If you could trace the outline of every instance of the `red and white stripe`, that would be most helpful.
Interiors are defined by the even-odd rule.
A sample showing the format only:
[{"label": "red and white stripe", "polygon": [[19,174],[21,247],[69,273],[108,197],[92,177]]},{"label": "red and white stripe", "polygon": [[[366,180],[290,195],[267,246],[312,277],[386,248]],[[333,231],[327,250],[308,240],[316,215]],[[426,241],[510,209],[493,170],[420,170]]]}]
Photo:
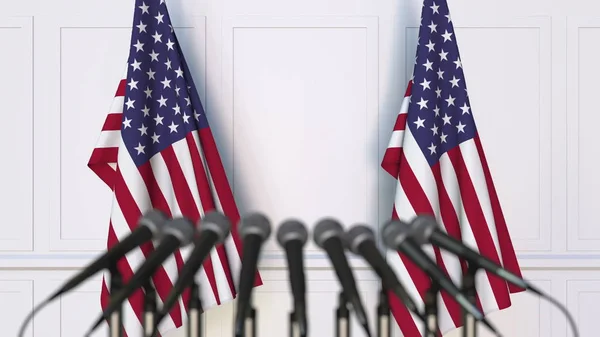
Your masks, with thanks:
[{"label": "red and white stripe", "polygon": [[[241,248],[236,225],[239,219],[239,214],[213,137],[209,127],[189,133],[186,137],[152,157],[148,163],[137,168],[126,148],[121,135],[122,118],[126,80],[121,79],[109,113],[106,118],[101,134],[88,165],[113,191],[113,202],[107,243],[108,249],[132,231],[143,212],[152,208],[160,209],[170,216],[186,216],[195,223],[207,212],[215,209],[224,213],[234,225],[226,242],[213,250],[196,277],[202,293],[203,307],[206,309],[234,298],[236,294],[233,275],[237,275],[241,267]],[[178,271],[192,248],[186,247],[175,253],[152,277],[161,302],[165,299],[178,275]],[[125,333],[130,336],[141,336],[143,293],[138,289],[124,306]],[[125,282],[129,279],[154,248],[149,242],[130,253],[118,263]],[[187,307],[187,291],[180,304],[174,307],[160,327],[161,333],[182,325]],[[109,296],[108,287],[109,279],[105,277],[102,286],[101,302],[103,309],[108,303]],[[257,275],[257,285],[261,284],[260,276]]]},{"label": "red and white stripe", "polygon": [[[430,166],[406,123],[411,94],[412,82],[409,83],[401,109],[396,121],[391,138],[381,166],[396,179],[396,190],[392,218],[410,221],[417,213],[434,215],[445,231],[516,274],[520,276],[520,270],[480,140],[478,135],[444,154],[434,166]],[[479,307],[486,313],[506,308],[511,304],[509,294],[523,290],[512,286],[494,276],[481,271],[477,276],[476,281]],[[389,252],[387,258],[411,295],[423,309],[423,296],[429,286],[429,278],[407,258],[395,252]],[[438,299],[440,332],[444,333],[462,325],[460,306],[443,291]],[[425,250],[456,284],[460,285],[465,264],[454,256],[429,245]],[[404,336],[409,337],[421,336],[423,327],[394,296],[390,296],[394,316]]]}]

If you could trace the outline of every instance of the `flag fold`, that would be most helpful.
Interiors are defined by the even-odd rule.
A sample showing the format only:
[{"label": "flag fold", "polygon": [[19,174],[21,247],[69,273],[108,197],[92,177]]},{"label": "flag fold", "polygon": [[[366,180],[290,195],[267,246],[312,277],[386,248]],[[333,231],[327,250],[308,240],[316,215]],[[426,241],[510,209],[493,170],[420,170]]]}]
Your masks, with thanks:
[{"label": "flag fold", "polygon": [[[500,264],[517,275],[521,275],[520,270],[472,113],[454,29],[446,0],[424,0],[413,77],[408,85],[400,111],[396,119],[392,134],[381,164],[382,168],[397,180],[392,218],[410,221],[416,214],[427,214],[435,216],[444,231],[474,248],[481,254]],[[509,285],[501,279],[486,272],[481,272],[476,276],[478,306],[486,313],[510,307],[510,293],[522,290]],[[402,280],[410,294],[423,306],[422,299],[431,281],[416,265],[400,254],[393,252],[388,254],[388,260]],[[461,310],[457,303],[446,293],[442,292],[438,299],[440,332],[444,333],[462,325]],[[457,285],[461,284],[462,275],[466,268],[465,262],[448,253],[428,245],[425,250]],[[423,328],[396,298],[391,297],[392,312],[405,337],[421,336]]]},{"label": "flag fold", "polygon": [[[232,299],[237,295],[233,277],[239,274],[241,247],[237,231],[239,215],[207,118],[173,27],[164,0],[136,0],[130,48],[126,73],[120,81],[97,143],[87,164],[113,191],[107,243],[108,249],[133,230],[142,213],[152,208],[160,209],[170,216],[185,216],[196,223],[207,211],[218,210],[225,214],[233,224],[231,235],[211,252],[197,276],[205,309]],[[152,277],[160,301],[165,299],[191,249],[187,247],[176,252]],[[139,289],[124,306],[125,331],[128,336],[141,335],[143,295]],[[118,267],[126,282],[155,247],[149,243],[132,252],[118,262]],[[175,306],[159,329],[161,333],[181,325],[186,316],[188,294],[186,291],[180,304]],[[103,307],[108,303],[109,295],[106,276],[102,283],[101,302]],[[257,285],[262,284],[258,275]]]}]

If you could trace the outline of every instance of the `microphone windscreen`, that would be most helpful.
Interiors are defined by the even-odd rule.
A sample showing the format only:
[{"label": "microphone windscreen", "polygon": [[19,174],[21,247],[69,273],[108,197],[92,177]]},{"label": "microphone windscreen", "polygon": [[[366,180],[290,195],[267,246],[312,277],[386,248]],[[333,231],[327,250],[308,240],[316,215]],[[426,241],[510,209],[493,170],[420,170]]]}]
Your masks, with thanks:
[{"label": "microphone windscreen", "polygon": [[410,225],[412,230],[411,236],[415,242],[421,245],[428,243],[432,233],[439,227],[435,218],[429,215],[419,215],[413,219]]},{"label": "microphone windscreen", "polygon": [[341,238],[343,234],[343,228],[341,224],[337,221],[330,218],[326,218],[319,221],[315,227],[313,231],[313,240],[320,248],[324,248],[323,245],[326,240],[332,237],[336,236]]},{"label": "microphone windscreen", "polygon": [[308,232],[304,224],[297,220],[287,220],[279,226],[277,233],[277,240],[280,246],[284,247],[286,243],[292,240],[298,240],[304,245],[308,238]]},{"label": "microphone windscreen", "polygon": [[344,234],[345,243],[350,251],[356,254],[360,254],[358,248],[360,244],[366,241],[375,241],[375,235],[371,228],[365,225],[360,224],[354,226]]},{"label": "microphone windscreen", "polygon": [[198,229],[200,233],[207,230],[214,232],[218,237],[217,243],[222,243],[226,239],[230,232],[231,228],[231,223],[229,219],[223,214],[217,211],[213,211],[206,213],[204,217],[200,220],[198,224]]},{"label": "microphone windscreen", "polygon": [[254,213],[241,219],[240,220],[238,228],[239,234],[242,239],[251,234],[259,235],[263,239],[261,240],[265,240],[270,236],[271,232],[271,227],[270,222],[266,216],[262,214],[258,213]]},{"label": "microphone windscreen", "polygon": [[409,236],[410,232],[410,226],[404,222],[400,220],[389,220],[383,227],[381,233],[382,239],[384,243],[389,249],[396,250],[399,245]]},{"label": "microphone windscreen", "polygon": [[163,231],[164,235],[172,235],[176,237],[180,242],[181,247],[185,246],[191,242],[193,238],[195,230],[192,222],[186,218],[182,217],[177,217],[168,222]]},{"label": "microphone windscreen", "polygon": [[138,226],[143,226],[147,227],[151,231],[154,238],[158,238],[161,236],[168,218],[164,213],[159,210],[155,209],[151,209],[143,214],[141,218],[140,218],[138,222]]}]

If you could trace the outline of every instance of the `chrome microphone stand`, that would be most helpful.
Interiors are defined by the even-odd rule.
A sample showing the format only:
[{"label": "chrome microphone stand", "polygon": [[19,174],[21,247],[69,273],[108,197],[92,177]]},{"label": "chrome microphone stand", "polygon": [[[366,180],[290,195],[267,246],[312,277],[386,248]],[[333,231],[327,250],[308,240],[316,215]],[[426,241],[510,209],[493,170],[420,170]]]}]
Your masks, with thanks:
[{"label": "chrome microphone stand", "polygon": [[[119,308],[113,312],[109,318],[108,325],[109,323],[109,337],[123,337],[123,330],[122,325],[123,321],[122,310],[122,306],[119,306]],[[123,286],[123,281],[122,276],[118,269],[115,260],[109,268],[110,276],[110,295],[114,294],[120,290]]]},{"label": "chrome microphone stand", "polygon": [[[478,268],[475,264],[468,264],[467,272],[463,274],[462,283],[462,289],[469,302],[475,305],[477,304],[476,290],[475,283],[475,278]],[[476,320],[473,316],[463,309],[463,337],[477,337],[477,324]]]},{"label": "chrome microphone stand", "polygon": [[440,290],[440,288],[436,281],[432,281],[429,288],[425,294],[424,298],[425,310],[425,316],[426,320],[425,325],[425,331],[423,335],[425,337],[437,337],[438,325],[438,303],[437,296]]},{"label": "chrome microphone stand", "polygon": [[343,292],[339,293],[339,303],[338,307],[336,311],[336,326],[335,337],[350,337],[350,317],[348,308],[348,304]]},{"label": "chrome microphone stand", "polygon": [[[239,327],[236,326],[235,337],[255,337],[257,328],[256,323],[256,317],[257,313],[255,308],[251,303],[251,301],[249,301],[247,309],[244,313],[243,318],[243,328]],[[237,325],[237,318],[236,323]]]},{"label": "chrome microphone stand", "polygon": [[243,337],[256,337],[256,309],[252,306],[250,306],[250,307],[247,314],[245,322],[245,336]]},{"label": "chrome microphone stand", "polygon": [[391,337],[391,332],[390,311],[388,295],[385,289],[382,284],[380,293],[379,302],[377,310],[378,317],[377,326],[377,331],[378,337]]},{"label": "chrome microphone stand", "polygon": [[203,333],[202,324],[202,315],[203,311],[198,284],[194,281],[191,286],[189,302],[188,309],[189,307],[189,314],[187,328],[187,337],[202,337]]},{"label": "chrome microphone stand", "polygon": [[295,314],[295,312],[291,312],[289,315],[289,336],[292,337],[300,337],[300,331],[298,327],[298,323]]},{"label": "chrome microphone stand", "polygon": [[153,333],[156,315],[157,304],[156,303],[156,290],[152,285],[150,280],[144,285],[144,313],[143,318],[144,322],[143,326],[144,332],[144,337],[155,337],[151,334]]}]

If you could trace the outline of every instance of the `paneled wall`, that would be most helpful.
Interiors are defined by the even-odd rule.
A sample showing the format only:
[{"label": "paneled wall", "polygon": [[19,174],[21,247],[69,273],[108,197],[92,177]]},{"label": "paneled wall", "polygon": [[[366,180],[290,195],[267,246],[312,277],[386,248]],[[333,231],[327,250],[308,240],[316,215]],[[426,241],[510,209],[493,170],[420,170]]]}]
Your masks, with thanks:
[{"label": "paneled wall", "polygon": [[[379,166],[412,69],[421,6],[418,0],[250,0],[169,0],[169,11],[204,102],[240,211],[264,210],[276,224],[293,215],[312,226],[321,215],[335,216],[348,225],[365,221],[375,228],[390,216],[395,183]],[[595,308],[600,297],[600,223],[596,214],[600,181],[596,173],[599,73],[596,63],[600,34],[600,3],[588,0],[560,1],[525,0],[493,1],[449,0],[474,114],[524,274],[568,306],[579,323],[582,337],[597,336]],[[37,303],[104,248],[111,203],[110,192],[86,165],[119,81],[125,70],[132,23],[133,1],[3,0],[0,4],[0,92],[3,152],[0,179],[0,211],[6,216],[0,224],[0,319],[5,336],[14,335],[22,318]],[[100,279],[95,279],[50,306],[35,319],[27,336],[80,336],[99,313]],[[284,256],[274,242],[267,243],[261,263],[265,285],[255,290],[262,337],[285,335],[290,300]],[[529,294],[518,294],[510,309],[490,315],[507,337],[571,336],[560,312]],[[306,249],[312,331],[331,331],[338,284],[324,255],[311,243]],[[206,337],[230,336],[234,302],[213,309],[206,314]],[[379,283],[363,262],[352,259],[367,306],[375,308]],[[363,335],[357,327],[353,336]]]}]

